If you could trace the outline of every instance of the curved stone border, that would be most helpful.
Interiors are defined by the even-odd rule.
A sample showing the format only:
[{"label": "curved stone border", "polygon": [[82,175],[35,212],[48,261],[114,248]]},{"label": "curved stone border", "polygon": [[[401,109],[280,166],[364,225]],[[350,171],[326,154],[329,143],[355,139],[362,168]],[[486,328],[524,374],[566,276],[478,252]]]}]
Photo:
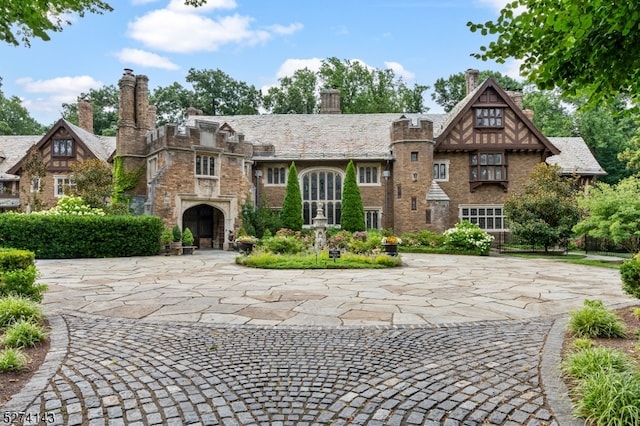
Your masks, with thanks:
[{"label": "curved stone border", "polygon": [[4,412],[17,412],[24,411],[26,407],[31,406],[34,402],[42,393],[59,369],[68,352],[69,342],[68,327],[63,317],[59,315],[53,315],[47,317],[51,329],[50,334],[50,347],[43,363],[20,392],[12,397],[0,410]]}]

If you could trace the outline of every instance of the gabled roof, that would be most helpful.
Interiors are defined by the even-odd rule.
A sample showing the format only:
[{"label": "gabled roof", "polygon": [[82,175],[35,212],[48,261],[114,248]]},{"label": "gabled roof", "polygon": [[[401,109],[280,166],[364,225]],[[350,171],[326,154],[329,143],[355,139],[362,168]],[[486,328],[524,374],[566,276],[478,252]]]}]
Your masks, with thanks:
[{"label": "gabled roof", "polygon": [[[109,137],[97,136],[73,124],[65,119],[59,119],[49,130],[44,136],[39,136],[37,143],[33,144],[39,149],[62,127],[66,128],[70,133],[74,135],[78,143],[82,145],[90,152],[99,159],[106,161],[115,149],[116,145],[116,137]],[[6,171],[9,173],[17,173],[25,159],[30,146],[22,151],[22,156]]]},{"label": "gabled roof", "polygon": [[478,100],[481,95],[489,88],[495,90],[502,99],[527,128],[531,131],[544,147],[552,154],[559,154],[557,148],[542,134],[519,106],[515,104],[511,96],[501,88],[499,84],[492,78],[488,78],[471,92],[450,111],[441,131],[436,139],[435,151],[437,151],[439,146],[446,137]]},{"label": "gabled roof", "polygon": [[[0,173],[10,175],[6,177],[12,180],[11,177],[16,175],[6,173],[25,156],[25,153],[41,139],[42,135],[32,135],[30,136],[0,136],[0,157],[4,159],[0,163]],[[3,177],[2,180],[6,180]]]},{"label": "gabled roof", "polygon": [[554,146],[557,147],[560,153],[547,158],[546,162],[551,165],[559,165],[563,174],[594,175],[607,175],[606,171],[602,168],[587,145],[581,137],[550,137],[549,139]]},{"label": "gabled roof", "polygon": [[434,121],[434,132],[441,127],[440,123],[444,120],[445,116],[441,114],[416,114],[387,113],[383,114],[281,114],[225,116],[190,116],[187,121],[187,126],[196,126],[196,121],[217,122],[222,127],[225,123],[237,132],[244,135],[245,142],[257,145],[274,145],[276,155],[259,159],[278,159],[282,160],[301,159],[391,159],[391,153],[389,149],[391,124],[403,115],[415,122],[420,118]]}]

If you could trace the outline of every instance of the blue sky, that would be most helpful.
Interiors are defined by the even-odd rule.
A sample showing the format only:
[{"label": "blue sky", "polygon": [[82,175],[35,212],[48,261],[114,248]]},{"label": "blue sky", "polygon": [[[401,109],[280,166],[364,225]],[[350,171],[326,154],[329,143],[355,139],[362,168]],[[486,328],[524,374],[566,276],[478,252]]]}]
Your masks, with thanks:
[{"label": "blue sky", "polygon": [[[436,79],[473,68],[495,70],[517,78],[516,63],[499,64],[479,61],[469,56],[491,40],[468,30],[467,21],[483,22],[495,18],[507,0],[296,0],[210,0],[201,8],[185,7],[182,0],[110,0],[115,11],[101,15],[88,14],[81,18],[72,16],[73,23],[61,32],[52,34],[49,42],[34,40],[30,48],[0,44],[0,74],[4,96],[18,96],[32,116],[46,126],[61,117],[62,102],[73,103],[81,93],[107,85],[116,85],[124,68],[132,68],[134,73],[148,75],[150,88],[170,86],[175,81],[190,89],[185,79],[189,69],[220,69],[234,78],[262,89],[277,83],[278,78],[292,74],[295,69],[307,67],[316,69],[322,59],[330,57],[360,61],[374,68],[390,68],[407,82],[432,86]],[[424,95],[431,112],[441,112],[441,108],[432,102],[429,89]]]}]

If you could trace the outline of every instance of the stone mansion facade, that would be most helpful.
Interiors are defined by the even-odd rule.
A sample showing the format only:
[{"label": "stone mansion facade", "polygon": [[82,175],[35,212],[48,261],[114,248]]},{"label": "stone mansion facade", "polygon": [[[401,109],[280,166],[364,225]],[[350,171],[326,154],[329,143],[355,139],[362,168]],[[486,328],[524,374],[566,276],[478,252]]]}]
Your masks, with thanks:
[{"label": "stone mansion facade", "polygon": [[[467,95],[449,114],[340,114],[340,93],[333,89],[321,91],[321,110],[319,114],[303,114],[236,116],[206,116],[190,108],[186,126],[166,125],[155,129],[155,108],[148,103],[148,77],[126,70],[119,82],[120,98],[118,134],[115,139],[98,137],[91,134],[90,112],[82,113],[79,127],[61,119],[36,145],[59,180],[70,162],[88,158],[110,159],[115,155],[122,157],[126,169],[145,168],[147,177],[134,191],[134,198],[145,213],[160,216],[166,224],[190,227],[200,248],[229,248],[229,238],[241,225],[241,206],[247,202],[279,209],[283,202],[289,165],[295,162],[302,195],[304,224],[310,225],[321,202],[330,226],[340,226],[341,194],[347,163],[354,161],[368,228],[392,228],[398,234],[426,229],[441,232],[462,220],[468,220],[493,233],[506,230],[503,203],[508,195],[521,189],[536,164],[543,162],[559,165],[563,173],[579,175],[583,183],[591,182],[604,172],[581,138],[546,138],[532,123],[530,112],[522,109],[522,94],[505,92],[492,78],[479,83],[477,70],[467,71]],[[0,169],[0,178],[19,180],[22,206],[28,201],[24,188],[33,184],[21,171],[22,158],[10,169]]]}]

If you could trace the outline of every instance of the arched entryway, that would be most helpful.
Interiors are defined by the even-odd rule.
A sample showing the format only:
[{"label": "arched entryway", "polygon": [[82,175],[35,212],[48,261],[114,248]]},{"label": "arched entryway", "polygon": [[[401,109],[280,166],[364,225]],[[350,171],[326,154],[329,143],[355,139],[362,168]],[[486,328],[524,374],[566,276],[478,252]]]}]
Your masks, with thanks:
[{"label": "arched entryway", "polygon": [[201,249],[223,249],[225,236],[224,225],[224,215],[222,211],[214,207],[204,204],[200,204],[185,210],[182,220],[183,230],[189,227],[194,235],[195,240],[194,244]]}]

